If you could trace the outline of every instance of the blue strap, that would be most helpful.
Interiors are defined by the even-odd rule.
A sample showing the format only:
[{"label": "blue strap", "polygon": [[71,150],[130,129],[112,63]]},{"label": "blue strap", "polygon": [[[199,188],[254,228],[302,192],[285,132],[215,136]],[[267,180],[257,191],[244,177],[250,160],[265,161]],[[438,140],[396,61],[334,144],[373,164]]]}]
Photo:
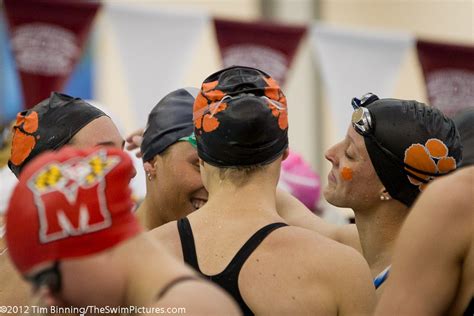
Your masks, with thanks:
[{"label": "blue strap", "polygon": [[376,289],[380,287],[385,281],[388,277],[391,266],[390,264],[387,268],[386,268],[381,272],[377,276],[374,280],[374,285]]}]

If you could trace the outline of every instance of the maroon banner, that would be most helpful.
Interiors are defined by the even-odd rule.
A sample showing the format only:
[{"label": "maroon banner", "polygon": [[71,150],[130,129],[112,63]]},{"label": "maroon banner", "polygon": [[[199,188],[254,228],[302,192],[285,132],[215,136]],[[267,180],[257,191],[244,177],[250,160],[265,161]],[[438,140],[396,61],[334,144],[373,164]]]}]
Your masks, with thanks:
[{"label": "maroon banner", "polygon": [[474,46],[466,46],[438,43],[419,40],[417,43],[418,57],[423,70],[429,101],[431,105],[436,107],[443,111],[447,116],[453,116],[460,110],[467,107],[474,106]]},{"label": "maroon banner", "polygon": [[306,31],[306,26],[293,26],[263,22],[240,22],[214,19],[215,28],[218,42],[220,49],[224,67],[228,67],[233,65],[248,66],[258,68],[268,73],[282,85],[284,84],[287,73],[299,44]]},{"label": "maroon banner", "polygon": [[24,108],[29,108],[49,96],[51,91],[61,91],[81,56],[92,22],[101,3],[94,1],[64,0],[4,0],[4,4],[9,27],[9,32],[11,40],[11,45],[21,80],[24,99]]}]

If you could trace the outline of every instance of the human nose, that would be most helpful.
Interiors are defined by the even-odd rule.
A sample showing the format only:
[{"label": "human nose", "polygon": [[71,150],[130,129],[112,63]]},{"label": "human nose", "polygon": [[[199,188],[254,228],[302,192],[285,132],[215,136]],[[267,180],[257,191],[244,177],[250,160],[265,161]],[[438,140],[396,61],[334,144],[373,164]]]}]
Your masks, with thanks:
[{"label": "human nose", "polygon": [[339,160],[338,161],[337,152],[338,148],[340,145],[340,143],[336,143],[338,144],[335,144],[325,151],[325,158],[334,165],[338,166],[337,165]]}]

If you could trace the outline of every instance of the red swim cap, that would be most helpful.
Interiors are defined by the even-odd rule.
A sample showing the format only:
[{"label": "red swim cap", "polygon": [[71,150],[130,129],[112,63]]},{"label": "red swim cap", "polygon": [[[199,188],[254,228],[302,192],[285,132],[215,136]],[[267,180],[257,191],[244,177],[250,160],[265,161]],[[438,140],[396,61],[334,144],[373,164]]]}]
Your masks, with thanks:
[{"label": "red swim cap", "polygon": [[41,264],[67,258],[81,257],[96,253],[111,247],[139,233],[141,229],[132,211],[132,201],[129,183],[133,175],[133,165],[128,155],[119,149],[113,148],[97,147],[85,150],[79,150],[65,147],[59,151],[42,154],[26,166],[11,198],[7,213],[6,238],[11,258],[18,270],[24,274]]}]

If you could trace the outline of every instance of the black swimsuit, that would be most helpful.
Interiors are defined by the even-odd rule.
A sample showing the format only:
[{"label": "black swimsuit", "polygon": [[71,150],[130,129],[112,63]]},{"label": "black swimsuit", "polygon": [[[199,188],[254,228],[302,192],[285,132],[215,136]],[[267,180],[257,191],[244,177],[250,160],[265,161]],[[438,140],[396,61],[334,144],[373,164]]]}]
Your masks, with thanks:
[{"label": "black swimsuit", "polygon": [[183,254],[184,261],[205,277],[217,284],[225,290],[233,297],[240,307],[244,315],[255,315],[244,301],[240,293],[238,286],[238,276],[243,265],[248,258],[263,240],[274,230],[288,225],[284,223],[273,223],[266,226],[257,231],[240,249],[225,269],[220,273],[212,276],[206,275],[201,271],[198,264],[193,234],[189,221],[186,217],[177,221]]}]

